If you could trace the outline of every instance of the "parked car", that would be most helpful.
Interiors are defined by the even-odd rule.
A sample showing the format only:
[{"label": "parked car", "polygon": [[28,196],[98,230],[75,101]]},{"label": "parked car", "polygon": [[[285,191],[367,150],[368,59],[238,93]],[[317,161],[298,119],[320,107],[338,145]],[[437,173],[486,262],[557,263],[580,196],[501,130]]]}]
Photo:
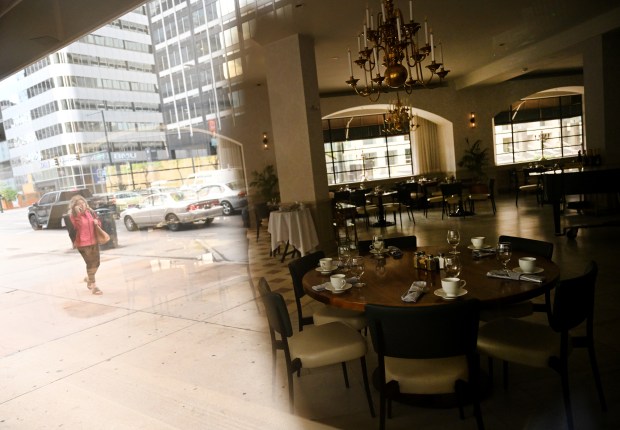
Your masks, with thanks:
[{"label": "parked car", "polygon": [[121,213],[121,217],[128,231],[134,231],[140,228],[152,226],[156,227],[166,226],[172,231],[176,231],[184,224],[203,222],[207,225],[212,224],[214,217],[223,215],[223,209],[217,199],[198,200],[194,198],[190,198],[181,192],[172,192],[152,194],[146,197],[136,206],[127,209]]},{"label": "parked car", "polygon": [[118,214],[119,214],[130,207],[136,206],[142,200],[143,196],[136,192],[130,191],[120,191],[113,193]]},{"label": "parked car", "polygon": [[100,195],[93,196],[89,189],[74,189],[76,190],[53,191],[45,194],[35,203],[28,208],[28,221],[34,230],[38,230],[42,228],[62,228],[62,222],[63,216],[68,212],[68,205],[71,198],[76,195],[82,195],[87,201],[90,207],[94,209],[106,209],[115,210],[114,202],[109,199]]},{"label": "parked car", "polygon": [[247,192],[241,184],[237,182],[227,182],[229,183],[215,184],[208,185],[198,189],[196,193],[199,200],[213,198],[218,199],[223,207],[223,211],[224,215],[230,215],[247,206]]}]

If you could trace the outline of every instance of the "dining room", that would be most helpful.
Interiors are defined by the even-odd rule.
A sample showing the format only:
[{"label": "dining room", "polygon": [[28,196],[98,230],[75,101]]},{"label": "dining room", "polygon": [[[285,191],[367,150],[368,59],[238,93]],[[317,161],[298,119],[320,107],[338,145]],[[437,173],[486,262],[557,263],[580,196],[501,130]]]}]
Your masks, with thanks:
[{"label": "dining room", "polygon": [[[551,205],[538,206],[535,195],[525,196],[516,209],[513,192],[497,195],[497,213],[484,207],[472,217],[449,217],[442,220],[440,208],[433,208],[425,218],[422,210],[414,211],[416,223],[404,216],[402,225],[365,228],[363,221],[357,221],[359,243],[372,243],[373,236],[382,236],[386,244],[392,239],[415,235],[416,249],[428,254],[449,256],[453,246],[448,243],[447,230],[458,230],[460,238],[456,246],[462,267],[460,275],[469,293],[452,300],[444,300],[441,293],[445,269],[434,272],[414,268],[413,253],[402,248],[404,256],[395,258],[387,252],[382,260],[374,253],[360,249],[367,268],[361,278],[364,286],[348,288],[340,294],[324,291],[306,295],[302,301],[304,315],[311,315],[329,303],[357,310],[364,308],[360,305],[373,300],[380,304],[423,308],[476,298],[483,304],[507,303],[506,296],[511,303],[528,301],[544,306],[546,290],[553,299],[555,282],[581,276],[588,261],[593,259],[598,265],[594,307],[594,343],[605,397],[608,405],[616,404],[620,398],[618,379],[620,348],[616,335],[620,322],[615,309],[620,300],[614,285],[614,260],[607,246],[620,232],[616,227],[581,228],[576,238],[555,235]],[[511,364],[507,387],[502,382],[502,366],[497,361],[490,381],[487,357],[480,358],[483,391],[480,403],[485,427],[506,429],[567,428],[560,378],[554,370]],[[359,369],[353,363],[349,372],[350,388],[344,388],[340,366],[302,371],[301,378],[294,378],[295,401],[294,414],[337,428],[379,428],[379,419],[369,417]],[[501,271],[502,263],[493,255],[476,256],[472,238],[484,238],[483,250],[495,248],[501,235],[534,239],[552,244],[553,257],[537,259],[542,272],[531,275],[543,279],[543,283],[488,278],[487,273]],[[611,407],[602,412],[587,352],[580,348],[574,350],[567,361],[574,428],[615,428],[620,422],[620,415]],[[414,425],[426,428],[477,428],[471,405],[465,405],[465,419],[461,420],[455,405],[393,401],[392,416],[386,420],[386,429],[409,428]],[[284,296],[294,328],[297,316],[292,285],[287,266],[289,259],[283,262],[269,257],[267,240],[260,242],[250,241],[250,273],[254,283],[264,276],[273,290]],[[414,281],[427,281],[428,287],[416,303],[404,303],[402,299]],[[283,391],[280,399],[282,408],[288,407],[282,357],[277,357],[276,386]],[[307,289],[329,282],[329,276],[322,276],[318,269],[308,274]],[[369,334],[367,358],[369,375],[376,371],[378,360]],[[535,312],[519,319],[544,325],[548,324],[545,312]],[[519,270],[519,257],[529,256],[528,252],[515,251],[506,264],[511,271]],[[373,398],[378,411],[380,393],[373,387]],[[574,332],[583,333],[587,329],[582,323]],[[338,253],[327,255],[338,261]]]}]

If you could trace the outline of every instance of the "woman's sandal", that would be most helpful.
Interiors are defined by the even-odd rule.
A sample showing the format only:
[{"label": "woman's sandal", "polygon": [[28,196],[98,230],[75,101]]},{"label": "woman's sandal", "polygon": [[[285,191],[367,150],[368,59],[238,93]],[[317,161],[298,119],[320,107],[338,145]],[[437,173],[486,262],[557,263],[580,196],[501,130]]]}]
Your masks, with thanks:
[{"label": "woman's sandal", "polygon": [[95,285],[96,286],[90,287],[93,295],[101,295],[102,293],[102,291]]}]

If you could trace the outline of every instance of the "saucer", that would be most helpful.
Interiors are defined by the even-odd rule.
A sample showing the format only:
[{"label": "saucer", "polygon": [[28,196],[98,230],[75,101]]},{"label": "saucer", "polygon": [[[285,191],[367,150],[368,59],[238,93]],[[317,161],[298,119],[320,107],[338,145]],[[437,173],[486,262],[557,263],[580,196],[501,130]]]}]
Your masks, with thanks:
[{"label": "saucer", "polygon": [[441,297],[442,299],[449,300],[453,300],[464,295],[469,291],[465,290],[467,289],[461,288],[459,292],[460,293],[455,296],[447,296],[442,288],[440,288],[436,290],[435,289],[434,294],[437,296]]},{"label": "saucer", "polygon": [[536,274],[541,273],[545,270],[543,268],[537,267],[536,267],[534,271],[530,272],[525,272],[518,266],[514,268],[513,267],[512,271],[517,273],[524,274]]},{"label": "saucer", "polygon": [[324,275],[326,275],[330,274],[337,269],[335,268],[328,270],[324,270],[320,267],[318,267],[314,269]]},{"label": "saucer", "polygon": [[352,287],[352,284],[348,283],[345,284],[344,288],[337,290],[333,287],[331,283],[330,283],[324,287],[324,288],[334,294],[340,294],[346,291]]},{"label": "saucer", "polygon": [[478,248],[477,248],[470,244],[466,247],[471,250],[477,250],[490,249],[493,247],[490,245],[483,245],[482,247]]}]

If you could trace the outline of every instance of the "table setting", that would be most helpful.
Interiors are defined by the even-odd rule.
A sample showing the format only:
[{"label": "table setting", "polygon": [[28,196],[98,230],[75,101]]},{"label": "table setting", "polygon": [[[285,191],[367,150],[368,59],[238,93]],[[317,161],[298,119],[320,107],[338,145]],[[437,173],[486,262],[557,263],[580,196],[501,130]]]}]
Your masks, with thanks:
[{"label": "table setting", "polygon": [[[347,257],[347,263],[339,265],[340,260],[334,258],[328,270],[312,270],[304,276],[303,285],[308,295],[324,303],[347,309],[363,310],[368,303],[390,306],[432,306],[459,300],[479,299],[484,309],[530,299],[543,294],[554,286],[559,277],[559,267],[547,258],[529,255],[522,251],[514,251],[502,242],[491,246],[483,236],[473,236],[466,252],[458,249],[462,239],[458,230],[450,234],[451,239],[444,246],[421,246],[411,249],[400,250],[401,258],[391,258],[390,252],[383,252],[386,248],[380,236],[374,236],[369,248],[383,251],[362,257],[351,255]],[[511,267],[509,263],[519,261]],[[459,244],[455,243],[458,235]],[[358,257],[362,263],[358,264]]]}]

